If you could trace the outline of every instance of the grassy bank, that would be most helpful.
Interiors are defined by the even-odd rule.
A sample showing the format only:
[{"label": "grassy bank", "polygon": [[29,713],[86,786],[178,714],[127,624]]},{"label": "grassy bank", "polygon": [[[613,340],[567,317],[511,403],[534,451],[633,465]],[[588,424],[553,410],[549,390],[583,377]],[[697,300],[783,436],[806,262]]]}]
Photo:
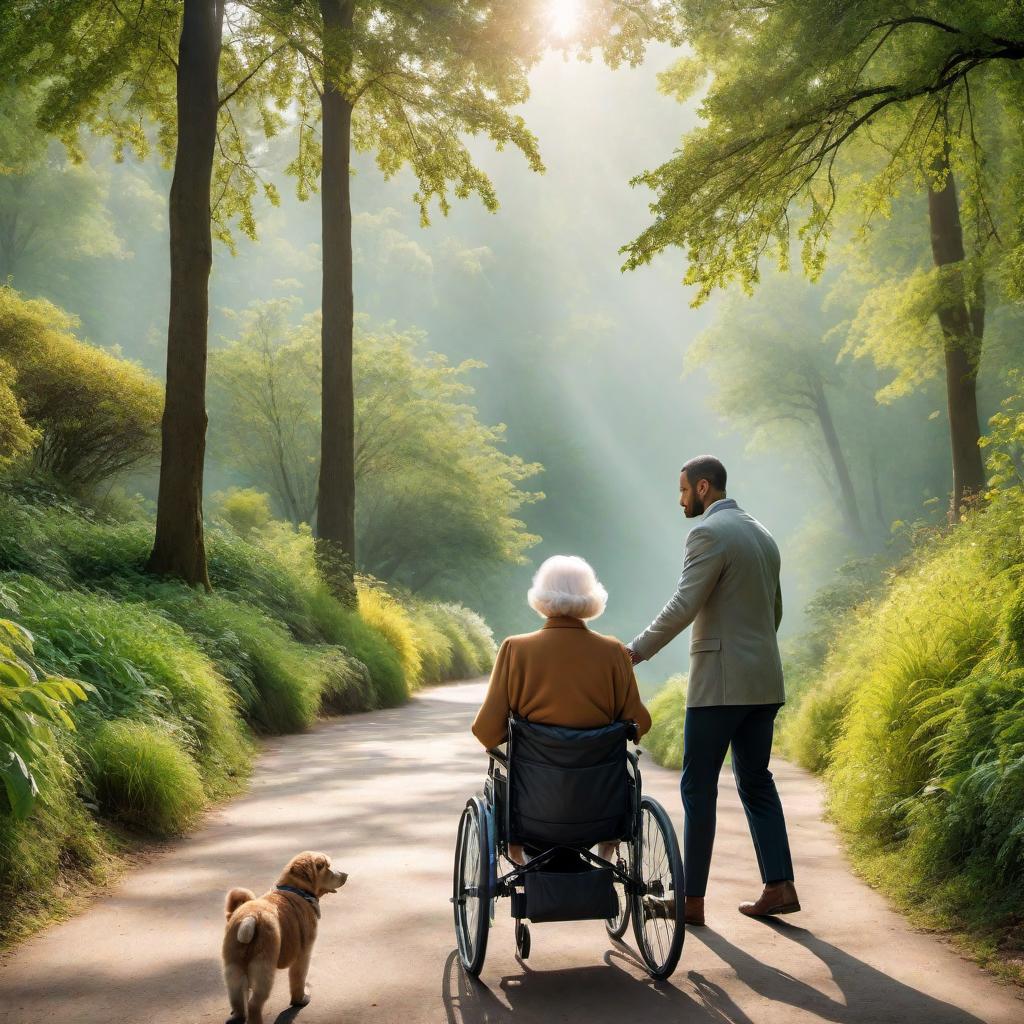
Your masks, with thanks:
[{"label": "grassy bank", "polygon": [[[0,946],[15,941],[72,905],[68,894],[102,879],[116,852],[140,837],[173,835],[189,828],[208,805],[241,789],[251,766],[258,735],[300,731],[322,714],[354,712],[401,703],[420,684],[487,672],[495,649],[483,620],[461,606],[409,600],[370,580],[359,581],[359,610],[346,609],[329,594],[314,572],[311,549],[295,531],[281,545],[214,526],[207,532],[212,594],[153,579],[142,571],[152,539],[152,524],[138,513],[103,514],[49,491],[0,491],[0,613],[7,642],[0,654],[6,672],[0,722],[23,747],[23,759],[39,792],[27,814],[16,814],[17,790],[0,786]],[[31,681],[53,676],[80,680],[87,688],[86,699],[70,701],[49,725],[11,716],[18,699],[31,711]]]},{"label": "grassy bank", "polygon": [[782,739],[787,754],[826,780],[830,815],[842,831],[857,869],[920,922],[956,932],[980,960],[1024,982],[1024,544],[1024,503],[1019,490],[1004,492],[953,530],[922,545],[890,581],[880,600],[858,607],[841,626],[821,669],[785,721]]}]

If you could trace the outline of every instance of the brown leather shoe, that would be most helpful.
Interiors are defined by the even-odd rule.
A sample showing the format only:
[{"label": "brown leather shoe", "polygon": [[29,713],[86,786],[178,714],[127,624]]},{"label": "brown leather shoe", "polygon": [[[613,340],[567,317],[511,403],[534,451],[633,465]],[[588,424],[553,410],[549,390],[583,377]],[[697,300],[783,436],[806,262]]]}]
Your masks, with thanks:
[{"label": "brown leather shoe", "polygon": [[687,896],[685,899],[685,923],[689,925],[700,926],[705,926],[704,905],[704,897],[693,897]]},{"label": "brown leather shoe", "polygon": [[762,917],[799,912],[801,908],[794,885],[792,881],[785,881],[777,884],[766,885],[760,897],[755,901],[741,903],[739,907],[740,912],[750,917]]},{"label": "brown leather shoe", "polygon": [[645,920],[658,919],[675,919],[676,911],[674,896],[660,897],[649,894],[642,897],[643,914]]},{"label": "brown leather shoe", "polygon": [[[674,896],[659,898],[648,895],[643,898],[644,915],[646,919],[660,918],[675,919],[676,913],[676,904]],[[689,925],[703,926],[705,922],[704,915],[704,897],[686,897],[684,907],[685,923]]]}]

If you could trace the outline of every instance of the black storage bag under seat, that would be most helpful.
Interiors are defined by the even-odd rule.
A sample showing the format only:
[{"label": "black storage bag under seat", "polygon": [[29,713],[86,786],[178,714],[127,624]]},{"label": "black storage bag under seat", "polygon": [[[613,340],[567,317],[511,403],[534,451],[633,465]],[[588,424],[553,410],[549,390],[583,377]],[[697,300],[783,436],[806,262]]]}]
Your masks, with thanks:
[{"label": "black storage bag under seat", "polygon": [[538,871],[527,873],[524,879],[526,903],[526,918],[537,923],[556,921],[597,920],[616,916],[618,912],[618,899],[613,887],[613,872],[609,867],[573,872],[550,872]]},{"label": "black storage bag under seat", "polygon": [[631,810],[626,761],[626,744],[631,724],[622,722],[595,729],[574,729],[540,724],[513,717],[509,728],[510,776],[509,841],[531,843],[540,847],[556,845],[590,846],[602,841],[629,837]]}]

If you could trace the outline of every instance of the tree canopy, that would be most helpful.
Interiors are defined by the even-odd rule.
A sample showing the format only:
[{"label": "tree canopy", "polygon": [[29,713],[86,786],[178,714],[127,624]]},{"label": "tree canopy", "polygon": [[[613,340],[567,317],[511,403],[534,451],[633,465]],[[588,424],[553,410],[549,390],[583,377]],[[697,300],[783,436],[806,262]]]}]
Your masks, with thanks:
[{"label": "tree canopy", "polygon": [[[483,365],[472,360],[451,366],[443,356],[424,352],[420,334],[385,329],[358,332],[355,347],[355,458],[357,489],[358,569],[416,590],[503,563],[515,563],[536,539],[524,529],[515,509],[542,496],[521,490],[519,484],[541,469],[501,450],[504,428],[484,425],[467,401],[472,392],[466,376]],[[211,443],[215,452],[241,471],[247,483],[271,493],[276,510],[295,525],[315,522],[319,448],[320,376],[319,319],[315,314],[298,325],[288,324],[288,303],[263,303],[239,317],[239,336],[211,354]]]},{"label": "tree canopy", "polygon": [[[950,146],[949,165],[958,176],[985,240],[999,230],[991,198],[986,199],[992,143],[1004,142],[1020,153],[1020,138],[997,132],[977,111],[992,105],[1020,111],[1024,95],[1019,62],[1024,60],[1024,36],[1018,11],[994,0],[969,0],[953,9],[941,2],[771,0],[763,3],[682,1],[678,5],[691,51],[661,77],[662,89],[684,102],[706,87],[698,110],[706,122],[686,135],[674,157],[633,181],[654,188],[653,223],[625,248],[628,268],[638,267],[669,246],[683,247],[688,255],[685,283],[697,286],[696,304],[735,279],[748,288],[759,281],[759,260],[770,251],[786,267],[795,228],[805,268],[814,277],[823,270],[827,243],[840,211],[841,185],[856,189],[865,214],[885,213],[892,197],[907,188],[924,190],[930,177],[941,182],[946,172],[930,171],[928,157]],[[864,181],[841,180],[841,157],[856,144],[875,147],[875,165]],[[1020,232],[1020,222],[1003,228]]]}]

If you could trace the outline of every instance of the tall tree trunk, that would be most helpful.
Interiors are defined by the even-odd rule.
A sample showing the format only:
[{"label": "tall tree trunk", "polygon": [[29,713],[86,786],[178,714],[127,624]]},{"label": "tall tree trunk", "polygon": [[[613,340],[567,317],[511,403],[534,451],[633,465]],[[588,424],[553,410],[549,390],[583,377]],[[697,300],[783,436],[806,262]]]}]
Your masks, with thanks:
[{"label": "tall tree trunk", "polygon": [[202,509],[203,472],[207,421],[205,402],[207,356],[209,276],[212,264],[211,212],[211,178],[218,117],[218,76],[224,8],[222,0],[185,0],[177,70],[177,116],[178,138],[169,205],[171,271],[165,408],[162,423],[162,445],[155,542],[146,568],[152,573],[176,575],[190,584],[209,587],[204,541]]},{"label": "tall tree trunk", "polygon": [[833,467],[840,490],[842,515],[847,530],[856,541],[864,541],[864,532],[854,487],[846,458],[841,446],[821,379],[815,372],[810,378],[810,383],[814,397],[815,412]]},{"label": "tall tree trunk", "polygon": [[937,313],[943,335],[948,413],[951,443],[953,479],[951,517],[958,518],[970,496],[981,491],[985,484],[984,466],[979,444],[980,434],[976,390],[984,327],[984,301],[980,292],[970,308],[966,292],[963,236],[954,179],[948,163],[948,146],[934,159],[933,170],[946,173],[942,190],[929,189],[928,204],[932,250],[935,266],[946,269],[943,273],[944,296]]},{"label": "tall tree trunk", "polygon": [[325,70],[322,100],[322,337],[322,404],[320,477],[317,519],[317,551],[319,568],[334,593],[347,604],[354,604],[355,516],[353,340],[352,221],[350,198],[351,105],[339,81],[350,61],[350,30],[353,22],[354,0],[320,0],[324,34],[323,43]]}]

